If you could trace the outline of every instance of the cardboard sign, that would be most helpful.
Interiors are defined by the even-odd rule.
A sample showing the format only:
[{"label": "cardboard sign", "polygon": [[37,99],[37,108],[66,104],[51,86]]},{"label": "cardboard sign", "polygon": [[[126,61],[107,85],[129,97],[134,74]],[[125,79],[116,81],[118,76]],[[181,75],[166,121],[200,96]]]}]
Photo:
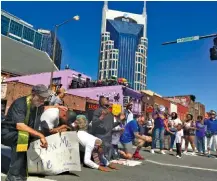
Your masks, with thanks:
[{"label": "cardboard sign", "polygon": [[113,104],[112,107],[112,111],[113,115],[119,115],[117,114],[121,113],[122,109],[122,106],[119,104]]},{"label": "cardboard sign", "polygon": [[28,168],[28,172],[33,174],[54,175],[69,171],[81,171],[80,159],[79,150],[79,144],[77,140],[77,137],[76,132],[65,132],[61,133],[61,136],[59,133],[46,137],[46,139],[48,143],[48,148],[46,149],[40,147],[40,140],[35,141],[31,143],[28,151],[27,152]]}]

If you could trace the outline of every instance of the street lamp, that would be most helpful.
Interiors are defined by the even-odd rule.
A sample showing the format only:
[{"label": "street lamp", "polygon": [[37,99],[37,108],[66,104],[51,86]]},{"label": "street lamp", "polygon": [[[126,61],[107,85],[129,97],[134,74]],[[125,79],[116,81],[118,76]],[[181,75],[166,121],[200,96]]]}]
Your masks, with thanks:
[{"label": "street lamp", "polygon": [[[56,48],[57,32],[59,27],[63,25],[68,23],[69,22],[73,20],[77,21],[81,18],[77,15],[75,16],[74,17],[67,20],[60,24],[56,25],[55,26],[54,39],[53,54],[52,61],[53,59],[53,63],[54,65],[55,60]],[[50,88],[52,91],[52,86],[53,74],[54,70],[54,66],[53,64],[52,67],[50,82]]]}]

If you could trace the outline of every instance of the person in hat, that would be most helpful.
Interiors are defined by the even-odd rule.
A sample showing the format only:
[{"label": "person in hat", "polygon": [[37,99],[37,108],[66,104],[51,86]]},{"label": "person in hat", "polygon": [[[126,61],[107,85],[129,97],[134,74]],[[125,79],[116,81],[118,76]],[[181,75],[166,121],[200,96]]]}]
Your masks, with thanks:
[{"label": "person in hat", "polygon": [[[75,124],[77,128],[77,134],[78,140],[82,147],[82,149],[84,148],[85,155],[84,156],[84,164],[91,168],[96,169],[107,172],[109,171],[109,168],[114,169],[116,169],[116,167],[106,159],[103,153],[103,151],[102,144],[103,144],[102,140],[92,135],[87,132],[88,128],[88,121],[85,115],[79,115],[76,117],[76,121]],[[91,159],[92,154],[95,162],[94,163]]]},{"label": "person in hat", "polygon": [[133,103],[131,102],[129,102],[126,106],[126,121],[127,119],[126,124],[133,120],[134,120],[134,116],[132,112]]},{"label": "person in hat", "polygon": [[208,151],[208,156],[210,156],[210,153],[212,145],[214,146],[214,148],[216,151],[217,153],[217,125],[216,112],[212,110],[210,112],[210,118],[203,123],[207,126],[207,128],[206,135],[208,139],[208,140],[207,144],[208,143],[207,147]]},{"label": "person in hat", "polygon": [[26,152],[28,148],[29,136],[36,137],[40,139],[42,149],[43,148],[47,148],[48,144],[44,135],[38,131],[35,130],[35,125],[38,119],[43,111],[40,106],[44,104],[45,99],[51,94],[48,89],[45,85],[39,84],[40,85],[33,86],[31,94],[17,99],[13,102],[9,109],[4,122],[2,122],[1,131],[1,140],[3,145],[11,147],[11,161],[9,169],[7,176],[6,181],[16,181],[14,180],[25,181],[27,178],[27,157]]}]

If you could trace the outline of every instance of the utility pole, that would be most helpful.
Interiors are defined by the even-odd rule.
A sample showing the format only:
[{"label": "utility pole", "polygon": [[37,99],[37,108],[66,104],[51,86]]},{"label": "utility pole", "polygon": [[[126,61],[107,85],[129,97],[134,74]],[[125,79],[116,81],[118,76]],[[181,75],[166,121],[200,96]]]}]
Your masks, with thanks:
[{"label": "utility pole", "polygon": [[197,36],[187,37],[178,39],[174,41],[166,42],[162,43],[162,45],[166,45],[180,43],[184,43],[186,42],[199,40],[209,38],[215,37],[214,40],[214,45],[211,49],[210,47],[210,60],[213,61],[217,61],[217,34],[209,34],[211,35]]},{"label": "utility pole", "polygon": [[217,34],[209,34],[211,35],[197,36],[188,37],[177,39],[178,40],[167,42],[161,44],[163,45],[174,44],[178,43],[182,43],[186,42],[199,40],[213,37],[217,37]]}]

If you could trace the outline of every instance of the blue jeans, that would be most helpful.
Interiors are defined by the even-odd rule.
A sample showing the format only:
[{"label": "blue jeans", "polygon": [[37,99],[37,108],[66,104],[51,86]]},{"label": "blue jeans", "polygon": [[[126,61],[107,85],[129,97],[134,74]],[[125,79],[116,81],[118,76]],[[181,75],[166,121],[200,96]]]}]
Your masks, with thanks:
[{"label": "blue jeans", "polygon": [[[170,149],[173,149],[174,146],[175,136],[176,135],[170,134],[170,139],[171,137],[170,144]],[[174,131],[173,133],[175,133]]]},{"label": "blue jeans", "polygon": [[159,139],[160,145],[160,150],[163,150],[164,146],[164,131],[165,131],[164,127],[160,128],[154,128],[153,133],[152,140],[153,138],[152,143],[152,149],[155,149],[156,147],[156,143]]},{"label": "blue jeans", "polygon": [[201,152],[205,153],[205,137],[197,137],[197,148],[199,152]]}]

